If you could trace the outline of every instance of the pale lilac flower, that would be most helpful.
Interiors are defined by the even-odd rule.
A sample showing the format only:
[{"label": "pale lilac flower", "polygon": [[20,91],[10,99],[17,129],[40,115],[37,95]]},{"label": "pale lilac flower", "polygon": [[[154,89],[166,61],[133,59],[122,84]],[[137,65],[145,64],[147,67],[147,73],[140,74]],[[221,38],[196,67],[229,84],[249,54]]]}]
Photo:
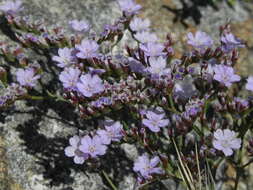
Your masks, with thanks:
[{"label": "pale lilac flower", "polygon": [[104,145],[103,144],[100,137],[98,136],[97,135],[92,138],[90,136],[86,135],[81,140],[81,146],[80,144],[79,149],[84,153],[89,155],[93,158],[95,158],[100,155],[104,155],[106,152],[107,147]]},{"label": "pale lilac flower", "polygon": [[149,57],[156,56],[166,55],[166,53],[162,51],[165,49],[165,48],[163,44],[153,42],[149,42],[145,44],[141,44],[140,47],[144,52],[146,56],[151,56]]},{"label": "pale lilac flower", "polygon": [[253,92],[253,76],[249,76],[251,77],[248,77],[246,86],[245,86],[247,90],[249,90]]},{"label": "pale lilac flower", "polygon": [[236,138],[236,134],[235,132],[228,129],[223,130],[219,129],[214,132],[214,136],[213,145],[217,150],[221,150],[225,155],[225,156],[229,156],[233,154],[233,149],[235,150],[240,148],[241,146],[241,140],[240,138]]},{"label": "pale lilac flower", "polygon": [[134,38],[140,42],[141,43],[156,42],[158,39],[156,35],[157,34],[151,33],[148,31],[142,31],[140,32],[136,32],[138,33],[134,34]]},{"label": "pale lilac flower", "polygon": [[150,20],[148,19],[143,19],[136,17],[130,22],[130,25],[129,25],[132,31],[138,32],[146,30],[148,30],[150,26]]},{"label": "pale lilac flower", "polygon": [[163,113],[158,114],[152,111],[147,111],[146,116],[147,119],[143,119],[142,122],[145,126],[149,128],[152,132],[159,132],[160,130],[160,128],[162,128],[168,125],[169,124],[169,120],[168,119],[164,119],[165,114]]},{"label": "pale lilac flower", "polygon": [[147,67],[147,71],[152,74],[160,76],[165,75],[171,74],[170,73],[171,70],[168,68],[166,68],[167,63],[166,58],[161,57],[155,58],[157,57],[151,57],[149,60],[150,65],[151,66]]},{"label": "pale lilac flower", "polygon": [[70,146],[66,147],[64,151],[65,151],[65,155],[69,157],[74,157],[74,163],[79,164],[83,164],[86,159],[88,159],[88,154],[86,154],[80,151],[79,147],[81,143],[80,141],[81,141],[80,137],[78,136],[74,136],[70,138],[69,141]]},{"label": "pale lilac flower", "polygon": [[156,166],[159,164],[160,160],[158,156],[156,156],[151,159],[145,154],[144,155],[137,157],[139,158],[135,161],[133,169],[134,171],[140,173],[143,178],[148,179],[152,178],[152,175],[155,174],[163,174],[164,172],[165,171],[161,168]]},{"label": "pale lilac flower", "polygon": [[200,31],[198,31],[195,33],[195,37],[192,33],[188,33],[187,35],[187,39],[188,39],[187,43],[192,46],[199,49],[205,48],[209,48],[213,45],[213,41],[210,36],[206,34],[207,33]]},{"label": "pale lilac flower", "polygon": [[35,75],[35,70],[32,68],[28,68],[26,69],[18,69],[16,73],[17,81],[18,81],[20,85],[30,87],[34,87],[37,83],[37,81],[40,77],[40,75]]},{"label": "pale lilac flower", "polygon": [[109,125],[105,125],[105,130],[97,130],[97,134],[100,136],[102,143],[107,145],[111,144],[111,141],[116,141],[116,142],[120,141],[120,140],[123,136],[122,129],[123,131],[123,126],[117,121],[118,122],[113,122],[113,124]]},{"label": "pale lilac flower", "polygon": [[128,63],[130,68],[132,72],[141,73],[143,73],[145,70],[145,66],[140,62],[133,58],[129,57],[128,60],[129,62]]},{"label": "pale lilac flower", "polygon": [[9,0],[4,2],[0,5],[0,10],[7,13],[11,13],[15,14],[19,12],[19,11],[23,9],[22,6],[22,1],[18,0],[14,1]]},{"label": "pale lilac flower", "polygon": [[241,79],[239,75],[234,74],[234,71],[232,67],[224,65],[218,65],[214,67],[214,73],[215,71],[214,79],[225,85],[226,87],[230,87],[231,86],[233,82],[237,82]]},{"label": "pale lilac flower", "polygon": [[97,50],[98,52],[99,46],[96,41],[84,39],[84,41],[83,39],[80,45],[76,45],[76,48],[79,52],[76,56],[82,59],[87,59],[97,57],[98,55]]},{"label": "pale lilac flower", "polygon": [[118,2],[120,6],[121,10],[127,14],[127,16],[130,16],[138,13],[138,11],[142,8],[141,5],[137,4],[136,4],[134,0],[118,0]]},{"label": "pale lilac flower", "polygon": [[66,48],[60,48],[58,51],[58,55],[60,56],[54,56],[53,55],[52,60],[58,63],[57,66],[63,68],[70,65],[74,64],[76,62],[76,58],[73,55],[73,49],[65,47]]},{"label": "pale lilac flower", "polygon": [[91,97],[95,94],[103,92],[105,88],[103,84],[103,82],[99,76],[97,75],[85,74],[80,77],[80,81],[78,82],[76,86],[77,86],[78,90],[83,96],[87,97]]},{"label": "pale lilac flower", "polygon": [[90,28],[90,26],[86,21],[82,20],[78,21],[80,20],[73,20],[69,22],[69,24],[73,30],[77,31],[78,32],[87,32]]},{"label": "pale lilac flower", "polygon": [[240,47],[244,47],[244,45],[242,41],[234,36],[232,33],[225,33],[227,34],[223,34],[221,37],[222,46],[222,50],[228,53],[229,52],[236,48]]},{"label": "pale lilac flower", "polygon": [[186,75],[183,80],[177,81],[174,87],[174,95],[178,98],[182,100],[186,100],[192,97],[198,93],[198,92],[193,82],[194,82],[194,80],[190,75]]},{"label": "pale lilac flower", "polygon": [[79,74],[80,76],[81,72],[78,68],[74,68],[70,67],[69,68],[65,68],[65,70],[61,72],[61,75],[60,73],[59,78],[62,83],[64,87],[65,88],[69,90],[76,90],[76,86],[79,79]]}]

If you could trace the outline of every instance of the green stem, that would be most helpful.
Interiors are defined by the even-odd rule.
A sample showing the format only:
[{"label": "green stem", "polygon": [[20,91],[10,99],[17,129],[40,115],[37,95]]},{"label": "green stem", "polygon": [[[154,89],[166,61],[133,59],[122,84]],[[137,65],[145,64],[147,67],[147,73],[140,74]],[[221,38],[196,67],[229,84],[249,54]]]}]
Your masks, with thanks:
[{"label": "green stem", "polygon": [[117,188],[113,183],[106,172],[103,170],[102,169],[102,173],[105,178],[110,185],[113,190],[119,190]]}]

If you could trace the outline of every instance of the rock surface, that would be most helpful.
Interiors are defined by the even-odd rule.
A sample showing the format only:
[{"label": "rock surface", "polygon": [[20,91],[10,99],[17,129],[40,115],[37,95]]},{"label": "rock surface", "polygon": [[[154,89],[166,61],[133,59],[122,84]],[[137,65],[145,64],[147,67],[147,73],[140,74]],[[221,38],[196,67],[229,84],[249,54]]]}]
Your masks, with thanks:
[{"label": "rock surface", "polygon": [[[23,101],[17,101],[15,106],[7,111],[0,114],[0,190],[105,190],[110,188],[100,171],[93,169],[87,169],[86,166],[75,166],[70,159],[66,158],[63,154],[63,150],[67,143],[67,138],[72,135],[78,132],[77,128],[84,130],[87,126],[77,119],[75,115],[71,114],[71,108],[62,107],[62,105],[40,101],[33,104],[29,104]],[[215,5],[205,4],[200,1],[186,0],[184,6],[180,0],[138,0],[139,3],[143,5],[144,11],[140,16],[150,18],[157,34],[163,39],[169,31],[177,38],[176,46],[179,51],[185,48],[182,42],[185,40],[183,36],[188,32],[200,29],[214,36],[218,37],[218,27],[229,19],[236,34],[248,42],[248,49],[242,51],[242,58],[238,67],[241,73],[245,74],[253,74],[253,55],[252,51],[253,43],[252,39],[253,29],[253,3],[236,3],[233,8],[229,7],[225,2]],[[25,9],[24,14],[31,14],[35,18],[44,19],[50,24],[55,24],[67,28],[68,21],[76,18],[89,20],[96,32],[102,31],[103,25],[111,22],[120,15],[116,0],[45,0],[41,1],[29,0],[23,0]],[[118,186],[120,190],[132,190],[135,183],[135,177],[132,171],[132,163],[134,158],[136,158],[136,150],[128,145],[124,145],[120,148],[115,148],[102,160],[102,164],[109,175]],[[158,187],[162,190],[171,189],[178,189],[172,181],[166,181]],[[2,165],[4,159],[8,165]],[[128,39],[127,38],[122,43],[123,46]],[[6,39],[1,34],[0,39]]]}]

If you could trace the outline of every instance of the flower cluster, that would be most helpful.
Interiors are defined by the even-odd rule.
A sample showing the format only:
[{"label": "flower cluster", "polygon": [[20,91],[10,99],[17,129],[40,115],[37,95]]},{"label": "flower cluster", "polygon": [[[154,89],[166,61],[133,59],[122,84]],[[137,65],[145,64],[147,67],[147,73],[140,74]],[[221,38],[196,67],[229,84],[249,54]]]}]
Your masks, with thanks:
[{"label": "flower cluster", "polygon": [[[92,33],[92,24],[83,20],[72,20],[68,22],[73,34],[68,35],[60,28],[54,26],[51,30],[43,23],[39,24],[17,14],[23,7],[21,1],[7,1],[0,5],[0,9],[3,13],[1,22],[15,38],[18,45],[14,47],[10,46],[4,42],[0,44],[0,55],[4,62],[0,68],[0,108],[7,108],[17,100],[35,101],[43,99],[53,101],[72,106],[75,113],[79,114],[82,121],[92,125],[69,138],[69,143],[64,150],[67,157],[72,157],[76,164],[96,163],[102,157],[106,157],[106,153],[116,146],[124,142],[136,145],[141,154],[131,166],[137,177],[139,184],[170,178],[175,179],[184,179],[185,172],[191,172],[193,180],[200,180],[197,174],[210,173],[214,174],[217,168],[214,161],[228,157],[232,164],[237,163],[238,172],[245,167],[244,159],[238,158],[247,151],[252,158],[253,154],[252,141],[245,143],[247,135],[252,136],[253,102],[252,98],[253,86],[253,76],[244,77],[239,75],[235,66],[239,59],[240,48],[244,47],[244,43],[233,34],[228,25],[221,27],[219,44],[215,44],[211,36],[202,31],[186,34],[187,43],[190,48],[176,54],[173,46],[175,42],[169,33],[163,44],[151,28],[151,22],[146,18],[141,18],[137,16],[141,9],[140,5],[133,0],[117,0],[122,14],[113,24],[105,25],[99,34]],[[131,46],[127,45],[117,53],[107,50],[116,45],[124,37],[126,29],[130,33],[134,42]],[[45,56],[47,61],[37,60],[36,56],[30,57],[26,50],[31,50],[36,54]]]}]

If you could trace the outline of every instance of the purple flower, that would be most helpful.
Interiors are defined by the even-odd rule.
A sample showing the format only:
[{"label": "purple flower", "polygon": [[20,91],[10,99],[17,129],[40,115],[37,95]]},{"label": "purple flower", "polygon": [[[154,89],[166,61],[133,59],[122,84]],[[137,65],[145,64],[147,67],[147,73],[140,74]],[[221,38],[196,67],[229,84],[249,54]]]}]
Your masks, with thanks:
[{"label": "purple flower", "polygon": [[245,86],[247,90],[249,90],[253,92],[253,76],[249,76],[251,77],[248,77],[246,86]]},{"label": "purple flower", "polygon": [[19,0],[15,1],[11,1],[10,0],[3,2],[4,3],[0,6],[0,10],[6,13],[10,13],[15,14],[19,12],[19,11],[23,9],[22,6],[22,1]]},{"label": "purple flower", "polygon": [[165,48],[163,44],[153,42],[149,42],[145,44],[141,44],[140,46],[141,50],[143,50],[146,56],[150,56],[150,57],[154,56],[158,56],[165,55],[167,54],[162,51],[165,49]]},{"label": "purple flower", "polygon": [[197,31],[195,35],[195,37],[192,33],[188,33],[187,35],[187,39],[188,39],[187,43],[192,46],[199,49],[205,48],[209,48],[213,45],[213,41],[210,36],[206,34],[207,33],[201,31]]},{"label": "purple flower", "polygon": [[123,127],[120,123],[120,122],[116,121],[118,122],[112,122],[114,123],[110,125],[106,125],[105,128],[105,130],[97,130],[97,133],[100,137],[102,141],[102,143],[107,145],[111,144],[111,141],[117,141],[117,142],[121,139],[123,135],[122,133]]},{"label": "purple flower", "polygon": [[167,126],[169,124],[169,120],[168,119],[164,119],[165,114],[163,113],[158,114],[152,111],[147,111],[146,116],[147,119],[143,119],[142,122],[145,126],[149,128],[152,132],[159,132],[160,130],[160,128]]},{"label": "purple flower", "polygon": [[98,136],[97,135],[92,138],[90,136],[86,135],[81,140],[81,146],[80,144],[79,149],[84,153],[89,155],[93,158],[95,158],[99,155],[104,155],[106,152],[107,147],[104,145],[103,144],[100,137]]},{"label": "purple flower", "polygon": [[76,86],[79,79],[79,74],[80,76],[81,72],[78,68],[74,68],[70,67],[71,68],[65,68],[65,69],[59,76],[59,78],[62,83],[64,87],[65,88],[69,90],[76,90]]},{"label": "purple flower", "polygon": [[73,49],[71,49],[66,47],[64,48],[60,48],[58,51],[58,55],[60,56],[54,56],[53,55],[52,60],[58,62],[57,66],[63,68],[72,64],[76,62],[76,58],[73,55]]},{"label": "purple flower", "polygon": [[16,73],[17,81],[18,81],[20,85],[30,87],[34,87],[36,85],[37,81],[40,77],[40,75],[35,75],[35,70],[32,68],[28,68],[26,69],[18,69]]},{"label": "purple flower", "polygon": [[226,155],[224,156],[229,156],[233,154],[233,149],[235,150],[240,148],[241,146],[241,140],[240,138],[236,138],[236,136],[235,132],[228,129],[223,130],[219,129],[214,132],[214,136],[213,145],[217,150],[221,150]]},{"label": "purple flower", "polygon": [[183,80],[177,81],[174,88],[174,95],[180,99],[183,100],[185,100],[192,97],[192,96],[196,95],[198,91],[197,91],[195,86],[193,82],[194,82],[193,78],[189,75],[188,75],[186,76],[185,76]]},{"label": "purple flower", "polygon": [[133,170],[136,172],[139,172],[143,178],[148,179],[152,178],[152,174],[163,174],[164,172],[162,168],[158,167],[155,167],[159,164],[160,160],[158,156],[156,156],[151,159],[145,154],[144,155],[137,157],[139,158],[135,161]]},{"label": "purple flower", "polygon": [[90,29],[90,25],[85,21],[81,20],[80,21],[78,20],[73,20],[69,22],[69,24],[73,30],[77,31],[78,32],[86,32]]},{"label": "purple flower", "polygon": [[226,87],[230,87],[231,86],[233,82],[237,82],[240,81],[240,76],[235,74],[234,75],[234,71],[232,67],[223,65],[218,65],[214,67],[214,73],[215,71],[214,79],[225,85]]},{"label": "purple flower", "polygon": [[97,41],[89,40],[84,39],[84,41],[83,39],[80,45],[76,45],[76,49],[80,52],[75,55],[79,58],[83,59],[87,59],[95,57],[99,56],[98,55],[97,50],[98,52],[99,46],[96,42]]},{"label": "purple flower", "polygon": [[118,2],[122,11],[125,12],[126,15],[129,16],[139,13],[137,12],[142,8],[141,5],[135,3],[134,0],[118,0]]},{"label": "purple flower", "polygon": [[103,82],[99,76],[97,75],[85,74],[80,77],[80,81],[78,82],[76,86],[77,86],[78,90],[83,96],[87,97],[91,97],[95,94],[103,92],[105,88],[103,84]]},{"label": "purple flower", "polygon": [[225,33],[227,34],[223,34],[221,37],[222,46],[222,50],[227,53],[232,51],[234,49],[240,47],[244,47],[244,45],[242,41],[234,36],[232,33]]},{"label": "purple flower", "polygon": [[152,74],[160,76],[162,75],[166,75],[170,74],[170,69],[168,68],[166,68],[167,62],[165,58],[161,57],[155,58],[157,57],[152,57],[149,59],[150,67],[147,67],[147,71]]},{"label": "purple flower", "polygon": [[74,136],[70,138],[69,141],[70,146],[66,147],[64,151],[65,151],[65,155],[69,157],[74,157],[74,163],[79,164],[83,164],[86,159],[88,159],[88,154],[86,154],[80,151],[79,147],[81,143],[80,140],[81,140],[79,136]]},{"label": "purple flower", "polygon": [[142,32],[137,32],[134,36],[136,40],[137,40],[141,43],[155,42],[159,39],[157,37],[154,33],[150,33],[149,31],[140,31]]},{"label": "purple flower", "polygon": [[143,19],[136,17],[130,22],[130,25],[129,25],[132,31],[138,32],[146,30],[148,30],[150,26],[150,20],[146,19]]},{"label": "purple flower", "polygon": [[132,72],[141,73],[143,73],[145,69],[145,66],[140,62],[135,59],[134,59],[130,57],[128,60],[129,61],[128,63],[130,68]]}]

